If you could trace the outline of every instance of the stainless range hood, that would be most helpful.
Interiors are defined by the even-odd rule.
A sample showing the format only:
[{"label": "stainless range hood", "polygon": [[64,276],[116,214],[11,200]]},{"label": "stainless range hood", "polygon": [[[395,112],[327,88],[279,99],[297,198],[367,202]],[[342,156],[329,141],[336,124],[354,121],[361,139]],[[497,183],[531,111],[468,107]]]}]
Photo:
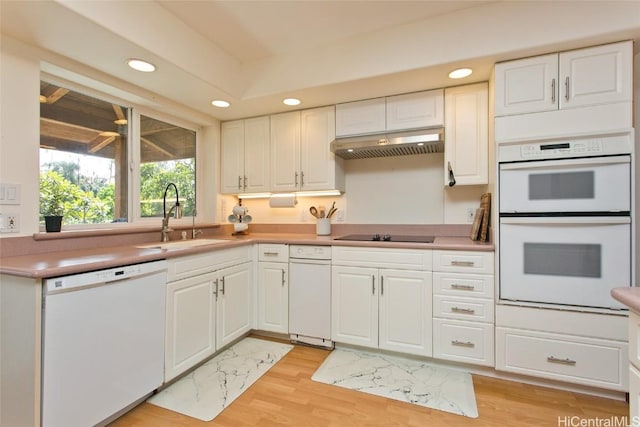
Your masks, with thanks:
[{"label": "stainless range hood", "polygon": [[352,159],[396,156],[418,154],[435,153],[444,151],[444,128],[433,128],[419,130],[371,135],[342,138],[337,138],[331,143],[330,148],[333,153],[345,159]]}]

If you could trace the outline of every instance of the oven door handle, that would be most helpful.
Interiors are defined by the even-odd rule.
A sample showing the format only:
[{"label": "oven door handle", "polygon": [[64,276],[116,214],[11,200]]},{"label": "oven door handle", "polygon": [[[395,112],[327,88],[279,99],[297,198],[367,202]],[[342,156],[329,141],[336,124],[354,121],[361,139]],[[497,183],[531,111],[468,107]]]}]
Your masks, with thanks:
[{"label": "oven door handle", "polygon": [[622,156],[602,157],[594,157],[575,159],[569,159],[547,160],[512,163],[501,163],[499,166],[500,171],[515,170],[525,170],[542,168],[549,169],[564,167],[589,167],[601,165],[623,164],[630,163],[630,155],[620,155]]},{"label": "oven door handle", "polygon": [[500,224],[533,225],[539,224],[542,225],[558,224],[563,225],[571,224],[582,225],[587,225],[628,224],[632,223],[630,217],[626,216],[587,216],[579,217],[549,216],[538,216],[534,217],[500,217]]}]

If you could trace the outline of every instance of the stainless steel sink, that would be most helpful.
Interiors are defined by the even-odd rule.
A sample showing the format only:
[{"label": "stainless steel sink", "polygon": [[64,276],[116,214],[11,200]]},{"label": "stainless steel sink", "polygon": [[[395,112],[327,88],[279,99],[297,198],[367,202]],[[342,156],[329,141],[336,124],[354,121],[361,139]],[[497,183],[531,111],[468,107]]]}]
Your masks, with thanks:
[{"label": "stainless steel sink", "polygon": [[154,249],[172,249],[196,247],[200,246],[211,245],[228,242],[228,240],[220,239],[194,239],[190,240],[181,240],[166,242],[162,242],[152,243],[140,245],[136,245],[137,248]]}]

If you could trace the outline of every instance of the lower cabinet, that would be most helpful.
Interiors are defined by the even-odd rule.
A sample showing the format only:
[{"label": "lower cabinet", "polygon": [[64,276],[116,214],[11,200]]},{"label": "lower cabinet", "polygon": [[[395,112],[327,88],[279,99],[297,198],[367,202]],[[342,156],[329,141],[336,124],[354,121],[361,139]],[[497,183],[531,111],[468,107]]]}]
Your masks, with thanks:
[{"label": "lower cabinet", "polygon": [[250,331],[251,327],[251,287],[252,273],[251,262],[244,263],[167,283],[167,305],[165,351],[165,382],[169,381],[215,353],[219,349]]},{"label": "lower cabinet", "polygon": [[258,243],[257,314],[257,328],[260,330],[285,334],[289,334],[289,245],[284,244]]},{"label": "lower cabinet", "polygon": [[431,356],[431,320],[432,316],[431,299],[431,272],[420,271],[340,266],[332,266],[332,339],[337,342],[427,356]]}]

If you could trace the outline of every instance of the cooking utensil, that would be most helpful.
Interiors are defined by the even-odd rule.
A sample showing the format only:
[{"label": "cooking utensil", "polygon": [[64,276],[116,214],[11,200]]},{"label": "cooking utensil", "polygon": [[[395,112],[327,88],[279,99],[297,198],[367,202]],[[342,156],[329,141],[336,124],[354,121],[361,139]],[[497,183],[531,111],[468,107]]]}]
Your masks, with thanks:
[{"label": "cooking utensil", "polygon": [[325,215],[326,211],[324,206],[320,205],[318,208],[319,214],[318,218],[325,218]]},{"label": "cooking utensil", "polygon": [[310,212],[314,217],[319,218],[318,210],[313,206],[312,205],[309,209]]},{"label": "cooking utensil", "polygon": [[331,208],[327,214],[327,218],[331,218],[335,213],[337,210],[337,208],[333,207],[332,210]]}]

